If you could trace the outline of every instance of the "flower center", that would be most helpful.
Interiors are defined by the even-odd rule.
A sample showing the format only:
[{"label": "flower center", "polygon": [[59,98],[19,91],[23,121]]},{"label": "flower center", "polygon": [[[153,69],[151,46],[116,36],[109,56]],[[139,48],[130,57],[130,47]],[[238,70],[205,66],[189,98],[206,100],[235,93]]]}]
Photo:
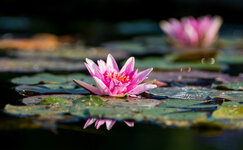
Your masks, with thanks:
[{"label": "flower center", "polygon": [[105,76],[113,80],[115,79],[120,81],[121,82],[126,82],[130,81],[130,76],[126,76],[124,73],[120,73],[112,72],[113,73],[109,73]]}]

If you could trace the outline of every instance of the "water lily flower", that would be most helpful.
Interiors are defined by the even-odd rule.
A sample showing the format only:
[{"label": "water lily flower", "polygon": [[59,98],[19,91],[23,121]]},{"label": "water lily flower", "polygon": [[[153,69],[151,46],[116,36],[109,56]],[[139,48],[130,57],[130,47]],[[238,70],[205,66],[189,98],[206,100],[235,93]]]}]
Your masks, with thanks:
[{"label": "water lily flower", "polygon": [[136,95],[157,87],[156,85],[150,83],[146,83],[140,84],[142,81],[146,79],[148,74],[152,71],[152,68],[147,69],[138,73],[138,69],[134,69],[135,59],[134,57],[130,57],[126,62],[120,71],[115,60],[111,54],[107,55],[107,59],[106,63],[102,60],[97,61],[98,65],[97,65],[91,60],[87,58],[86,57],[86,61],[85,65],[95,81],[98,87],[98,88],[95,87],[82,81],[76,80],[74,80],[75,83],[93,93],[99,95],[119,96],[132,95]]},{"label": "water lily flower", "polygon": [[[89,118],[86,122],[83,128],[85,129],[89,126],[95,122],[95,126],[97,130],[98,129],[104,124],[106,124],[107,131],[108,130],[109,130],[113,127],[116,122],[116,120],[108,119],[103,119]],[[129,127],[133,127],[134,126],[134,122],[130,121],[125,121],[123,122],[129,126]]]},{"label": "water lily flower", "polygon": [[208,47],[212,45],[215,41],[217,38],[218,32],[222,24],[222,18],[218,16],[212,17],[208,15],[209,16],[205,16],[195,19],[197,18],[191,17],[193,16],[182,18],[179,22],[179,20],[172,18],[168,20],[170,21],[161,21],[160,24],[161,29],[169,36],[172,41],[173,44],[181,46],[194,47]]}]

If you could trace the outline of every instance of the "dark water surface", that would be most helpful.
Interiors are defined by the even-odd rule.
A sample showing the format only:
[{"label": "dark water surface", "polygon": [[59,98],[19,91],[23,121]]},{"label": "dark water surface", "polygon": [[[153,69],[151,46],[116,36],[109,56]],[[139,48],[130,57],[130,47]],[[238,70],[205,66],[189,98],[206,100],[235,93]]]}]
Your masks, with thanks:
[{"label": "dark water surface", "polygon": [[[225,131],[220,134],[211,136],[199,134],[193,131],[188,129],[162,128],[158,126],[154,125],[144,124],[136,124],[134,128],[127,127],[123,124],[120,123],[115,125],[111,131],[106,131],[103,127],[99,130],[95,130],[94,128],[89,128],[85,131],[65,130],[57,130],[57,134],[47,130],[27,130],[1,131],[0,135],[5,138],[1,142],[1,147],[6,146],[10,149],[18,149],[23,150],[34,149],[39,150],[48,148],[49,149],[70,149],[74,148],[87,149],[158,149],[175,149],[188,150],[195,149],[202,150],[206,149],[211,150],[211,149],[234,150],[243,148],[243,131]],[[80,125],[80,130],[82,127]]]}]

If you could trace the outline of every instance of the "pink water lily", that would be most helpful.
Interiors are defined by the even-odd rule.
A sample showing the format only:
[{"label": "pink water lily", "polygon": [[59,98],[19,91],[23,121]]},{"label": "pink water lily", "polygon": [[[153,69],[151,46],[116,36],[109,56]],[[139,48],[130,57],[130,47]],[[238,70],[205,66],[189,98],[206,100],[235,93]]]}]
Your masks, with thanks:
[{"label": "pink water lily", "polygon": [[84,88],[95,94],[100,95],[119,96],[132,95],[136,95],[157,87],[156,85],[150,83],[146,83],[140,84],[143,80],[147,78],[147,76],[152,70],[152,68],[143,71],[138,73],[138,69],[134,69],[135,59],[134,57],[130,57],[126,62],[120,71],[115,60],[111,54],[107,55],[107,59],[106,63],[102,60],[97,61],[98,65],[97,65],[91,60],[87,58],[86,57],[86,61],[85,65],[95,81],[98,87],[98,88],[95,87],[82,81],[76,80],[73,81],[83,88]]},{"label": "pink water lily", "polygon": [[[113,127],[116,122],[116,120],[108,119],[103,119],[89,118],[86,122],[83,128],[85,129],[89,126],[95,122],[95,126],[97,130],[98,129],[104,124],[106,124],[107,131],[108,130],[109,130]],[[129,126],[129,127],[133,127],[134,126],[134,122],[130,121],[125,121],[123,122]]]},{"label": "pink water lily", "polygon": [[176,19],[172,18],[167,21],[161,21],[160,24],[161,29],[169,36],[174,44],[182,46],[197,47],[208,47],[212,45],[214,43],[217,38],[218,32],[222,24],[222,19],[218,16],[212,17],[208,15],[209,16],[204,16],[199,18],[189,17],[182,18],[180,21]]}]

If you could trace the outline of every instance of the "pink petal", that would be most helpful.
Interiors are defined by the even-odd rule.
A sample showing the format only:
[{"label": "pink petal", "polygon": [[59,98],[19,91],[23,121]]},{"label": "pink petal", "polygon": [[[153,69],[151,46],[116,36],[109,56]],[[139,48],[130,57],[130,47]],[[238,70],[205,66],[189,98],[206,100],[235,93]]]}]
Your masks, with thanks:
[{"label": "pink petal", "polygon": [[174,36],[172,26],[169,22],[165,21],[161,21],[160,24],[160,28],[167,34],[173,38],[174,38]]},{"label": "pink petal", "polygon": [[75,83],[87,90],[91,92],[92,93],[99,95],[103,95],[98,88],[95,87],[82,81],[78,80],[73,80]]},{"label": "pink petal", "polygon": [[86,122],[83,128],[85,129],[86,128],[96,121],[96,119],[94,118],[89,118]]},{"label": "pink petal", "polygon": [[103,60],[99,60],[97,61],[100,72],[103,74],[106,72],[107,68],[106,64]]},{"label": "pink petal", "polygon": [[184,31],[186,36],[187,36],[189,44],[188,42],[188,44],[193,45],[197,45],[199,42],[198,32],[197,31],[191,24],[187,23],[186,23],[184,27]]},{"label": "pink petal", "polygon": [[146,84],[141,84],[136,87],[135,88],[128,92],[128,94],[135,95],[142,93],[148,90],[150,90],[157,87],[156,85],[152,84],[148,84],[144,83]]},{"label": "pink petal", "polygon": [[123,121],[130,127],[134,127],[134,122],[132,121]]},{"label": "pink petal", "polygon": [[134,70],[135,58],[134,57],[130,57],[126,62],[120,71],[121,73],[126,72],[124,73],[128,74]]},{"label": "pink petal", "polygon": [[133,81],[132,85],[133,84],[135,84],[136,85],[140,83],[145,79],[146,79],[146,78],[148,75],[153,69],[154,68],[151,68],[147,69],[141,72],[139,72]]},{"label": "pink petal", "polygon": [[[86,66],[89,70],[90,70],[91,74],[96,74],[97,70],[99,70],[98,66],[91,60],[87,58],[86,57],[86,62],[87,62]],[[87,67],[87,66],[88,66],[89,67]]]},{"label": "pink petal", "polygon": [[119,72],[119,69],[117,64],[114,58],[111,54],[108,54],[107,59],[107,64],[106,62],[107,66],[111,66],[110,67],[118,72]]},{"label": "pink petal", "polygon": [[109,130],[113,127],[116,122],[116,120],[112,120],[108,119],[106,121],[106,126],[107,130]]},{"label": "pink petal", "polygon": [[219,17],[215,17],[210,21],[212,21],[210,26],[205,34],[205,36],[202,44],[204,45],[202,46],[208,46],[210,45],[216,40],[217,36],[219,30],[221,25],[222,25],[222,19]]},{"label": "pink petal", "polygon": [[[84,63],[85,66],[86,66],[87,69],[87,68],[90,74],[91,74],[91,76],[96,76],[96,77],[103,79],[103,75],[100,72],[97,66],[97,68],[95,67],[94,68],[91,67],[90,66],[89,64]],[[95,65],[96,65],[96,64]],[[95,69],[94,69],[95,68]]]},{"label": "pink petal", "polygon": [[99,129],[101,125],[102,126],[105,122],[105,120],[97,120],[95,124],[96,129]]},{"label": "pink petal", "polygon": [[103,83],[103,81],[96,77],[93,77],[95,81],[101,92],[102,93],[104,94],[102,95],[109,95],[110,91],[108,87]]}]

